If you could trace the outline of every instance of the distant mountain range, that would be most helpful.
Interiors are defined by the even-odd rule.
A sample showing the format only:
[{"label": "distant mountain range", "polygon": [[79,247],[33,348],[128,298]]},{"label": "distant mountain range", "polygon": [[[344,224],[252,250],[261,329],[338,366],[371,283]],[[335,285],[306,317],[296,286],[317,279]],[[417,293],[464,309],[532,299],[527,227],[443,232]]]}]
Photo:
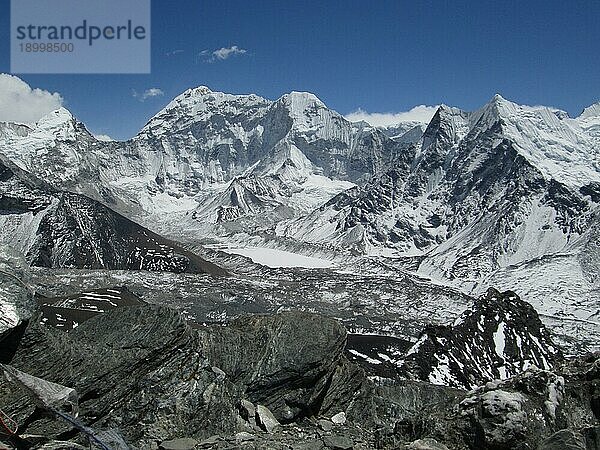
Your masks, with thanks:
[{"label": "distant mountain range", "polygon": [[[576,119],[555,108],[520,106],[497,95],[478,111],[468,112],[442,105],[429,123],[404,122],[384,129],[361,122],[353,123],[326,107],[314,94],[293,92],[273,101],[254,95],[231,95],[199,87],[184,92],[153,117],[133,139],[125,142],[100,142],[63,107],[32,124],[0,123],[0,154],[3,162],[0,240],[18,246],[35,265],[101,267],[103,258],[93,234],[111,234],[117,240],[110,250],[122,255],[124,267],[136,248],[153,255],[155,267],[176,270],[221,271],[185,256],[184,247],[210,242],[237,246],[246,242],[344,261],[350,271],[361,258],[381,258],[388,270],[415,273],[458,288],[469,294],[481,294],[491,285],[517,292],[539,310],[544,320],[561,328],[568,318],[573,325],[565,333],[575,338],[581,328],[587,336],[600,329],[600,103],[590,106]],[[166,251],[169,264],[157,263],[155,252]],[[86,223],[72,219],[84,211],[92,211]],[[144,266],[136,260],[131,267]]]}]

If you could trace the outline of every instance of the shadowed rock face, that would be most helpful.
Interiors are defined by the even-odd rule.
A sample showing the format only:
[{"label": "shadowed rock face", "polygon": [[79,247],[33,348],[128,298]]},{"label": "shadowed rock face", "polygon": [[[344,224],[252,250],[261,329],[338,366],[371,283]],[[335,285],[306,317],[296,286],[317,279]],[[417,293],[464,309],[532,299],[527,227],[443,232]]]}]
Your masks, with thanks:
[{"label": "shadowed rock face", "polygon": [[96,201],[82,195],[57,191],[30,175],[0,160],[0,224],[2,228],[0,240],[16,247],[24,254],[33,266],[55,268],[117,269],[202,273],[217,275],[227,275],[225,270],[184,249],[179,245],[152,232]]},{"label": "shadowed rock face", "polygon": [[[184,435],[192,435],[202,438],[235,430],[238,402],[243,396],[270,408],[277,418],[286,421],[315,412],[319,409],[332,373],[341,357],[345,340],[345,330],[338,322],[311,314],[291,312],[273,316],[257,316],[237,320],[229,327],[209,327],[196,330],[187,325],[178,313],[167,308],[142,305],[118,308],[91,318],[67,333],[39,325],[39,318],[32,320],[11,363],[20,370],[35,376],[76,389],[80,396],[80,416],[83,422],[99,428],[119,428],[127,441],[143,444],[151,436],[164,439]],[[3,387],[0,396],[3,405],[20,424],[29,423],[21,431],[56,436],[68,432],[69,426],[47,422],[36,415],[34,404],[20,393]]]},{"label": "shadowed rock face", "polygon": [[489,289],[486,295],[475,301],[474,305],[459,317],[452,326],[430,326],[425,329],[419,340],[409,351],[400,366],[400,372],[408,377],[459,388],[469,389],[495,379],[505,379],[520,373],[533,366],[550,371],[560,356],[560,351],[553,343],[549,334],[534,308],[511,291],[501,293],[494,289]]},{"label": "shadowed rock face", "polygon": [[49,209],[40,222],[35,242],[28,253],[33,265],[52,268],[65,267],[141,270],[198,273],[209,273],[217,275],[225,275],[226,271],[184,249],[175,243],[156,234],[129,220],[97,202],[76,194],[60,193],[56,204]]},{"label": "shadowed rock face", "polygon": [[204,354],[215,365],[222,369],[234,383],[244,386],[248,400],[267,406],[281,422],[287,422],[312,413],[318,410],[333,371],[343,353],[347,333],[339,322],[312,314],[300,312],[286,312],[272,316],[254,316],[236,320],[226,326],[217,326],[199,330]]}]

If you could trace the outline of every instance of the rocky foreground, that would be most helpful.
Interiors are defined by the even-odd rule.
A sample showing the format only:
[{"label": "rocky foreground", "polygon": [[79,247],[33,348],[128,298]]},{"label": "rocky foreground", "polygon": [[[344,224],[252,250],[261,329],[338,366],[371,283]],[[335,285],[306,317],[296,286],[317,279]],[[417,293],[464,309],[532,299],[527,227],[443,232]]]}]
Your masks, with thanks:
[{"label": "rocky foreground", "polygon": [[[472,329],[472,343],[485,338],[477,335],[477,321],[468,313],[454,326],[441,331],[425,330],[420,345],[405,358],[420,369],[388,378],[376,377],[346,357],[346,331],[338,321],[314,314],[296,311],[242,317],[225,326],[188,324],[177,311],[140,302],[95,315],[67,332],[43,323],[43,312],[3,335],[1,356],[4,370],[76,389],[79,416],[74,423],[64,419],[76,417],[73,408],[35,397],[36,387],[6,381],[0,386],[0,405],[5,423],[0,440],[6,448],[48,449],[87,448],[88,435],[98,448],[229,449],[375,449],[600,449],[600,354],[568,359],[555,350],[541,349],[527,357],[528,367],[507,358],[506,367],[523,367],[518,374],[503,380],[491,380],[497,369],[477,387],[467,390],[426,382],[431,373],[422,369],[424,362],[449,358],[456,362],[447,367],[456,380],[478,380],[485,374],[470,365],[464,378],[456,376],[466,349],[443,346],[444,338],[456,341],[461,333],[467,342]],[[528,309],[521,320],[506,321],[506,334],[522,340],[531,335],[544,347],[551,345],[545,329],[537,337],[518,328],[540,320]],[[495,302],[515,295],[491,291],[480,303],[498,309]],[[521,301],[514,297],[511,310],[500,313],[518,315]],[[546,360],[546,371],[536,367],[535,358]],[[15,434],[10,434],[10,420],[19,426]],[[514,345],[507,337],[504,346]]]}]

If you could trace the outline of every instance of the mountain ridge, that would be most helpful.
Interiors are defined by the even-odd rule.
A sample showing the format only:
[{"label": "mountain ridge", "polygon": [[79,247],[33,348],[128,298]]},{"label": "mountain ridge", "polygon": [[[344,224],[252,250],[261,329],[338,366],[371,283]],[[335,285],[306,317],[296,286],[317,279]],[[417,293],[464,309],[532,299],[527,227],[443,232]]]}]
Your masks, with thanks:
[{"label": "mountain ridge", "polygon": [[[571,269],[568,282],[573,294],[566,294],[566,306],[544,305],[541,312],[555,318],[559,314],[597,326],[592,306],[598,298],[594,273],[600,262],[590,247],[596,240],[588,230],[598,219],[600,160],[596,161],[600,132],[594,104],[574,120],[555,108],[516,105],[497,94],[478,111],[467,112],[441,104],[425,129],[406,140],[390,138],[382,129],[349,121],[309,93],[292,92],[273,101],[254,95],[231,95],[199,87],[185,91],[154,116],[134,139],[124,142],[99,142],[67,112],[60,110],[36,125],[0,125],[0,152],[12,162],[57,189],[86,195],[160,234],[194,245],[210,240],[234,246],[249,242],[274,248],[292,243],[295,250],[322,248],[361,266],[360,257],[393,257],[399,274],[406,264],[418,273],[477,295],[486,281],[504,273],[515,283],[502,288],[528,292],[536,309],[542,305],[548,278],[559,276],[551,255],[567,255]],[[537,267],[528,281],[518,276],[512,267]],[[577,302],[583,291],[585,301]]]}]

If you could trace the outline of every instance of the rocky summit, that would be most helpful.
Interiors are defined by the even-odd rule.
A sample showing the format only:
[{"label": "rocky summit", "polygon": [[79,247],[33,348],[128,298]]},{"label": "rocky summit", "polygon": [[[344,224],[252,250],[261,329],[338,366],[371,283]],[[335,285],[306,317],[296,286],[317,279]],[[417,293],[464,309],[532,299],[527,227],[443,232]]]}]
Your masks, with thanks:
[{"label": "rocky summit", "polygon": [[532,367],[548,370],[552,368],[560,355],[559,350],[550,338],[550,334],[540,320],[534,309],[511,291],[501,293],[494,289],[489,289],[486,295],[475,301],[471,309],[466,310],[451,326],[430,326],[426,328],[415,345],[410,348],[399,365],[408,376],[438,384],[470,389],[495,379],[505,379],[518,374]]}]

